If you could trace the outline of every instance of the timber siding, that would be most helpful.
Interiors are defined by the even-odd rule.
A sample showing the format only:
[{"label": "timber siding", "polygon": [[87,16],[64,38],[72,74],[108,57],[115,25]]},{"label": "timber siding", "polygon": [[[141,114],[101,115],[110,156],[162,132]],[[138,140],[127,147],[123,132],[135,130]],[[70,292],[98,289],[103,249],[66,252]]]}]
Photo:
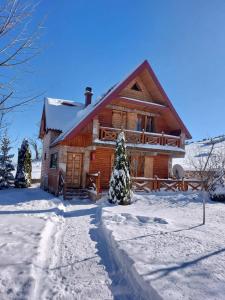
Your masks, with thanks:
[{"label": "timber siding", "polygon": [[159,177],[160,178],[168,178],[169,168],[169,156],[165,155],[159,155],[154,157],[153,168],[153,174]]},{"label": "timber siding", "polygon": [[113,149],[101,148],[97,148],[95,152],[95,157],[94,159],[90,161],[90,173],[95,173],[99,171],[100,171],[100,179],[101,187],[105,189],[106,188],[108,188],[111,174],[111,168],[112,168],[111,164],[112,156],[114,155],[114,151]]}]

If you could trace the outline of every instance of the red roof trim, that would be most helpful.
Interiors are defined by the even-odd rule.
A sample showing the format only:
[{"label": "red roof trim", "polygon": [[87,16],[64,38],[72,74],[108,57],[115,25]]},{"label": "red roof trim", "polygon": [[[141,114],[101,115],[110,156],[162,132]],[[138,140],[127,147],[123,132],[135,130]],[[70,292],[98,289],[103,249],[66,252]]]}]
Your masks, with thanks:
[{"label": "red roof trim", "polygon": [[174,114],[176,118],[180,125],[184,130],[187,138],[191,138],[191,136],[189,132],[182,121],[172,104],[164,90],[161,85],[155,74],[147,60],[145,60],[142,64],[137,67],[134,72],[133,72],[123,81],[116,87],[114,91],[107,96],[106,97],[100,104],[96,104],[96,108],[84,119],[83,118],[82,122],[69,133],[65,136],[63,140],[67,140],[72,138],[87,124],[100,112],[102,108],[103,108],[112,101],[121,90],[127,86],[129,82],[133,80],[142,70],[146,68],[149,72],[153,79],[153,80],[158,88],[165,99],[169,107]]},{"label": "red roof trim", "polygon": [[101,111],[102,107],[103,108],[112,101],[119,92],[128,85],[128,83],[132,80],[137,76],[139,72],[141,72],[144,67],[144,63],[146,62],[143,62],[142,64],[138,66],[136,70],[132,73],[123,81],[116,87],[114,91],[107,96],[106,97],[99,105],[97,104],[96,103],[96,108],[82,121],[79,125],[66,136],[65,136],[64,140],[73,138],[81,129],[95,117],[97,113]]},{"label": "red roof trim", "polygon": [[144,61],[145,66],[148,70],[153,79],[153,80],[163,96],[164,96],[166,101],[167,101],[168,105],[169,106],[171,110],[174,114],[177,119],[177,120],[181,126],[184,130],[187,138],[191,139],[192,137],[190,133],[179,116],[170,100],[165,91],[161,85],[153,70],[147,60]]}]

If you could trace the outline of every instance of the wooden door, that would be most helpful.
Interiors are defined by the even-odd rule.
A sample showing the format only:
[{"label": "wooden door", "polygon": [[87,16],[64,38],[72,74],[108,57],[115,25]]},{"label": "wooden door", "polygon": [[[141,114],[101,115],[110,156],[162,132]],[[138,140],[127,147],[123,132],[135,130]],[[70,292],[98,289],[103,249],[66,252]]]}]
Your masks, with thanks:
[{"label": "wooden door", "polygon": [[144,173],[144,177],[151,178],[153,178],[153,157],[147,156],[145,156],[145,160]]},{"label": "wooden door", "polygon": [[67,162],[66,179],[67,183],[75,187],[79,188],[81,185],[82,164],[82,154],[80,153],[74,153],[68,152],[67,155]]}]

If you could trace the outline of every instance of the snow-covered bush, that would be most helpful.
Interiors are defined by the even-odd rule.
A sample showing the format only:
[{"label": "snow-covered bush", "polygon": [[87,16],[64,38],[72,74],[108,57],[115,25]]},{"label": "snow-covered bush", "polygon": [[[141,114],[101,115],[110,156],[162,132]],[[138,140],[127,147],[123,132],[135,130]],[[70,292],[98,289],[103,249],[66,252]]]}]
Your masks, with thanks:
[{"label": "snow-covered bush", "polygon": [[17,170],[15,180],[15,186],[19,188],[23,188],[28,187],[31,185],[31,173],[32,169],[31,158],[31,153],[29,148],[29,144],[27,140],[25,138],[22,143],[21,148],[18,149],[18,159]]},{"label": "snow-covered bush", "polygon": [[222,167],[221,169],[217,171],[211,184],[210,185],[208,190],[210,198],[213,200],[220,201],[225,201],[225,171]]},{"label": "snow-covered bush", "polygon": [[126,151],[125,138],[124,132],[121,132],[118,136],[117,140],[116,145],[115,157],[113,170],[111,176],[110,182],[109,197],[109,202],[111,203],[125,205],[130,204],[131,202],[132,193],[131,188],[131,182],[129,168],[129,163]]},{"label": "snow-covered bush", "polygon": [[2,188],[6,188],[10,187],[13,183],[14,179],[12,172],[14,169],[14,167],[12,163],[12,159],[14,155],[9,154],[9,153],[11,149],[10,145],[10,141],[8,137],[6,131],[5,133],[1,140],[0,153],[0,189]]}]

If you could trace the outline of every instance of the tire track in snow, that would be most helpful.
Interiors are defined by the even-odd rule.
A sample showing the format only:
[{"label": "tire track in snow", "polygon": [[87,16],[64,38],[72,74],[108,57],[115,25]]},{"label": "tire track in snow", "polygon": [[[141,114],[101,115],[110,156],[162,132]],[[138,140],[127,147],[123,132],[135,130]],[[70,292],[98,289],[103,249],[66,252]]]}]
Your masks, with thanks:
[{"label": "tire track in snow", "polygon": [[41,234],[41,238],[38,249],[38,253],[35,259],[34,259],[31,272],[35,282],[31,297],[32,300],[36,300],[43,299],[42,296],[47,288],[47,282],[49,282],[49,266],[54,256],[52,256],[52,251],[54,248],[56,243],[56,239],[57,239],[62,230],[64,221],[62,217],[64,212],[64,208],[63,204],[59,204],[55,209],[55,216],[48,217],[47,221]]}]

